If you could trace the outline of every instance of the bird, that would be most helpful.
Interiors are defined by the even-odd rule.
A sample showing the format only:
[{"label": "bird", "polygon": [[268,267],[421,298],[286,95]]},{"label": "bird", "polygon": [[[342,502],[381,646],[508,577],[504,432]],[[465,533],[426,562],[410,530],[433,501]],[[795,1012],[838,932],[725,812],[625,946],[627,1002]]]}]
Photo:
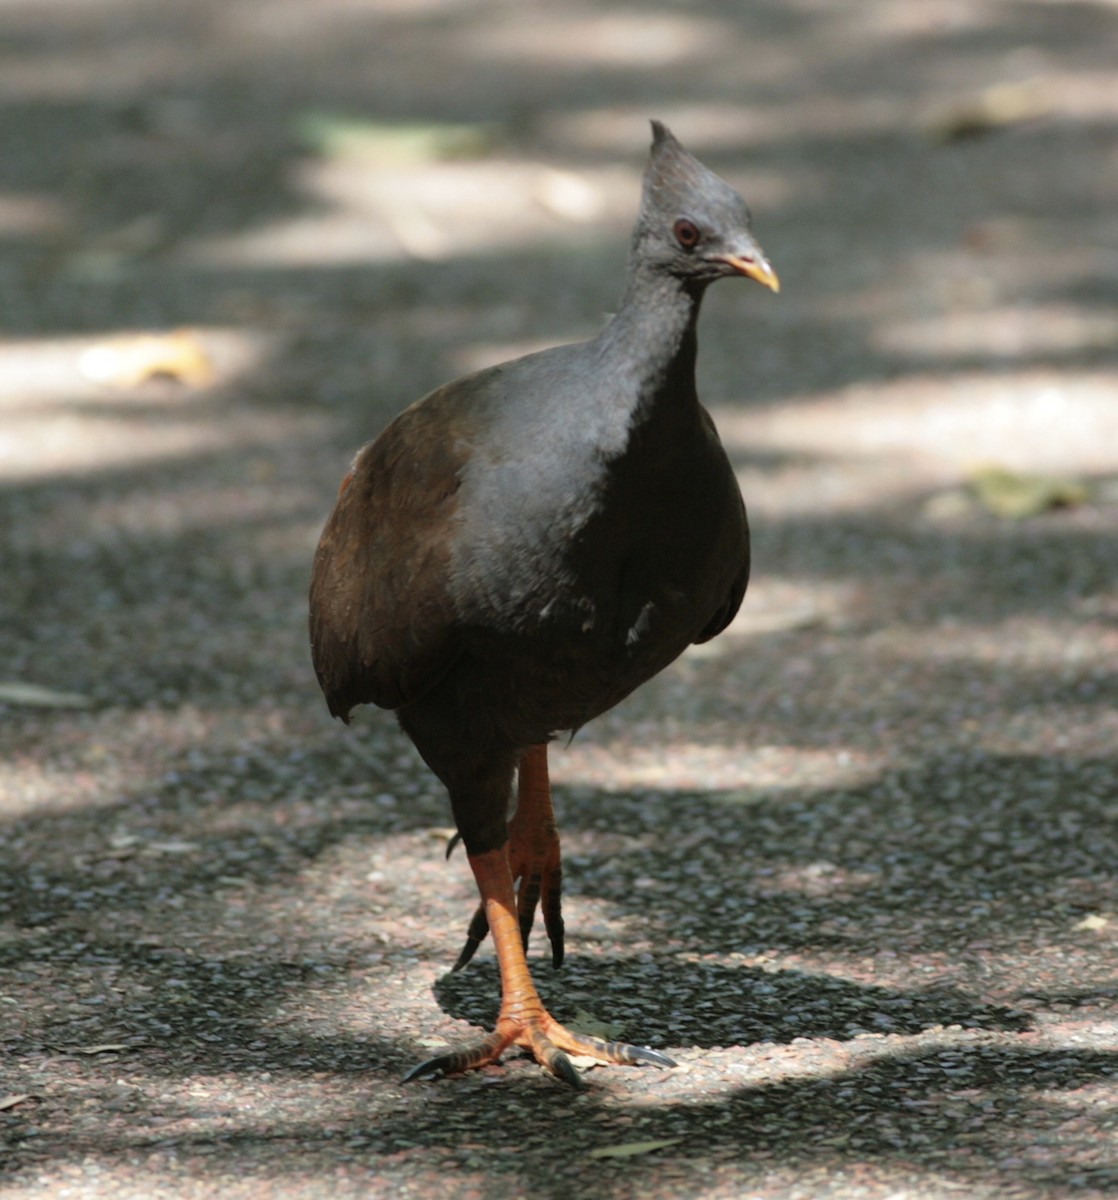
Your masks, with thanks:
[{"label": "bird", "polygon": [[574,1033],[551,1016],[536,987],[525,953],[536,912],[541,911],[556,968],[564,958],[561,851],[548,774],[548,746],[610,709],[685,651],[722,633],[739,609],[750,575],[750,542],[746,511],[733,468],[696,390],[697,320],[707,286],[724,277],[746,277],[778,292],[780,280],[753,234],[751,213],[738,191],[691,155],[662,122],[654,121],[621,303],[594,338],[525,355],[448,382],[404,410],[355,455],[314,555],[309,600],[311,658],[330,713],[348,723],[353,708],[367,703],[389,710],[448,794],[458,841],[462,841],[481,897],[455,968],[460,970],[491,932],[499,968],[501,1001],[493,1031],[417,1065],[404,1080],[458,1073],[496,1063],[509,1048],[525,1049],[548,1073],[576,1087],[584,1086],[570,1055],[588,1055],[603,1063],[677,1065],[659,1050]]}]

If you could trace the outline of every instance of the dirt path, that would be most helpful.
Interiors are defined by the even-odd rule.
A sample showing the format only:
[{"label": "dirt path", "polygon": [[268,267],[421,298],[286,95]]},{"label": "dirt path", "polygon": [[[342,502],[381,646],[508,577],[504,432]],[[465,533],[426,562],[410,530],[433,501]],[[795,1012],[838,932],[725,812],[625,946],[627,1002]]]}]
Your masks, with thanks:
[{"label": "dirt path", "polygon": [[[0,1197],[206,1197],[873,1198],[1098,1198],[1118,1191],[1115,831],[1118,755],[1118,174],[1118,12],[1112,4],[948,0],[612,6],[471,2],[10,3],[0,14],[0,565]],[[756,578],[737,623],[554,755],[568,876],[568,967],[538,977],[556,1015],[669,1050],[679,1070],[595,1070],[577,1095],[520,1060],[470,1077],[398,1086],[403,1070],[496,1012],[492,957],[448,978],[474,899],[464,860],[442,861],[449,815],[440,792],[385,714],[366,713],[349,732],[328,721],[307,662],[303,600],[313,544],[350,453],[396,410],[449,376],[518,351],[589,334],[615,300],[652,115],[744,190],[785,291],[723,285],[704,312],[700,385],[740,471],[756,532]]]}]

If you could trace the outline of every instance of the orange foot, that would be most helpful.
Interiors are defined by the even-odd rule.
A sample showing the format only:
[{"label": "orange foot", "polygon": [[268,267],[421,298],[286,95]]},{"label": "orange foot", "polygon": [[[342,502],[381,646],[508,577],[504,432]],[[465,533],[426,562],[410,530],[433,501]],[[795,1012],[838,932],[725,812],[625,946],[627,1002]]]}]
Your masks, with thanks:
[{"label": "orange foot", "polygon": [[406,1083],[427,1075],[458,1073],[496,1063],[507,1048],[515,1046],[527,1049],[541,1066],[558,1078],[579,1089],[586,1087],[583,1079],[570,1060],[569,1054],[590,1056],[604,1062],[629,1065],[644,1062],[669,1068],[678,1065],[670,1057],[652,1049],[619,1042],[609,1042],[573,1033],[556,1021],[541,1007],[539,1015],[517,1019],[502,1012],[492,1033],[482,1039],[456,1048],[443,1055],[432,1058],[413,1068],[402,1080]]},{"label": "orange foot", "polygon": [[555,1021],[544,1007],[531,976],[524,949],[523,920],[519,913],[507,846],[469,856],[481,897],[487,928],[492,932],[501,978],[501,1003],[495,1030],[483,1038],[421,1063],[405,1076],[405,1082],[427,1075],[456,1073],[494,1063],[511,1045],[527,1049],[545,1069],[574,1087],[584,1086],[568,1055],[588,1055],[605,1062],[628,1064],[646,1062],[668,1067],[677,1065],[668,1057],[654,1050],[574,1034]]}]

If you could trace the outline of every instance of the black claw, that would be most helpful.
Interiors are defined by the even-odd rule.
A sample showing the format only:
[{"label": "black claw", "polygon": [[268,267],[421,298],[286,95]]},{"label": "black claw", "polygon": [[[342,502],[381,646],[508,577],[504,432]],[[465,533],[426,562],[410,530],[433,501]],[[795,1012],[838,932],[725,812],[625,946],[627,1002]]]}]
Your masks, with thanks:
[{"label": "black claw", "polygon": [[[410,1070],[402,1079],[400,1083],[409,1083],[424,1077],[454,1074],[496,1059],[492,1056],[499,1046],[494,1040],[497,1035],[491,1035],[490,1039],[475,1046],[460,1048],[443,1055],[426,1060]],[[598,1039],[586,1038],[587,1050],[601,1052],[605,1061],[632,1064],[642,1062],[666,1068],[677,1067],[677,1063],[667,1055],[653,1049],[616,1042],[603,1042]],[[548,1071],[561,1081],[579,1090],[584,1090],[588,1086],[582,1075],[575,1067],[566,1053],[541,1038],[542,1045],[534,1051]]]},{"label": "black claw", "polygon": [[414,1067],[401,1079],[401,1083],[405,1084],[428,1075],[441,1075],[446,1073],[446,1063],[449,1056],[444,1055],[427,1060]]},{"label": "black claw", "polygon": [[462,836],[460,833],[456,832],[448,841],[445,852],[445,859],[449,860],[453,851],[460,841]]},{"label": "black claw", "polygon": [[451,969],[452,973],[458,972],[466,966],[471,960],[481,943],[481,939],[469,935],[457,959]]},{"label": "black claw", "polygon": [[547,1065],[555,1076],[578,1090],[584,1090],[587,1086],[585,1081],[571,1062],[567,1054],[558,1049],[553,1056],[549,1058]]},{"label": "black claw", "polygon": [[518,918],[522,944],[526,953],[528,949],[530,933],[534,923],[535,912],[539,902],[541,891],[541,882],[539,874],[522,880],[517,898],[518,904]]},{"label": "black claw", "polygon": [[452,968],[452,973],[460,970],[469,962],[489,931],[489,925],[484,906],[478,906],[468,928],[467,939],[459,956]]},{"label": "black claw", "polygon": [[561,908],[561,873],[557,872],[550,885],[543,907],[543,914],[545,929],[551,945],[553,968],[560,968],[564,959],[564,942],[565,928]]},{"label": "black claw", "polygon": [[665,1054],[647,1047],[627,1046],[627,1060],[631,1062],[645,1062],[667,1068],[674,1068],[678,1066],[677,1062]]},{"label": "black claw", "polygon": [[626,1064],[647,1063],[662,1067],[674,1068],[679,1065],[666,1054],[647,1047],[637,1046],[618,1041],[608,1041],[586,1036],[579,1039],[586,1045],[588,1053],[596,1053],[605,1061]]},{"label": "black claw", "polygon": [[407,1083],[419,1078],[432,1075],[452,1075],[479,1067],[497,1060],[505,1044],[501,1036],[494,1032],[477,1042],[452,1049],[444,1054],[424,1061],[407,1073],[400,1082]]},{"label": "black claw", "polygon": [[451,968],[451,973],[455,973],[461,970],[470,962],[480,943],[478,939],[468,938],[465,943],[457,959]]}]

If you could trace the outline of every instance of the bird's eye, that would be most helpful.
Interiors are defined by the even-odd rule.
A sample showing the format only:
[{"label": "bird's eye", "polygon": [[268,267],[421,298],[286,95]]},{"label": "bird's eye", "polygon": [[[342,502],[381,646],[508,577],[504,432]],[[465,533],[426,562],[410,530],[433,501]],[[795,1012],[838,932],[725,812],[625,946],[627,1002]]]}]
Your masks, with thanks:
[{"label": "bird's eye", "polygon": [[679,245],[686,250],[692,250],[698,243],[701,236],[699,228],[691,221],[685,218],[679,218],[673,226],[673,233]]}]

